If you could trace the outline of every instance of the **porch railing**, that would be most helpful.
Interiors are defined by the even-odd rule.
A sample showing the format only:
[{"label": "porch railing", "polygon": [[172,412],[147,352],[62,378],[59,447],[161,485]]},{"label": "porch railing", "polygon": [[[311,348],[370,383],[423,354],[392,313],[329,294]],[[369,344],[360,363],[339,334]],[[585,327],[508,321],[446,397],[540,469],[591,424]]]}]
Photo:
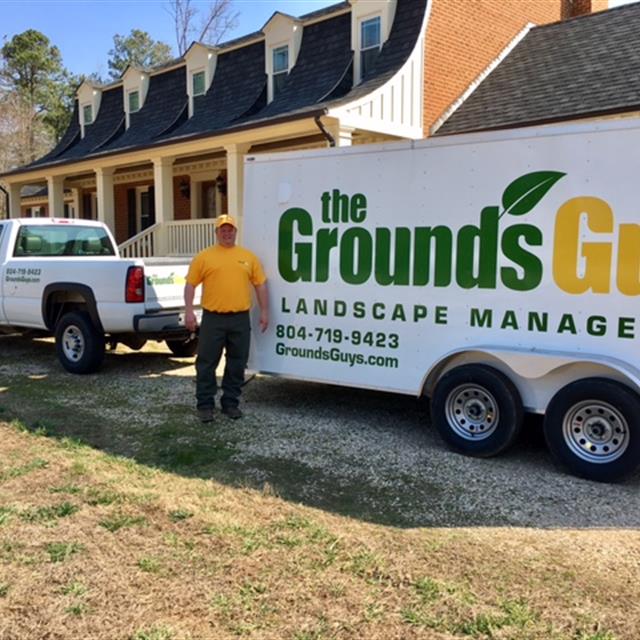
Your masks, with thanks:
[{"label": "porch railing", "polygon": [[215,239],[215,219],[197,219],[199,220],[176,221],[172,221],[165,223],[166,233],[166,248],[168,256],[192,256],[214,243]]},{"label": "porch railing", "polygon": [[129,239],[119,246],[121,256],[129,258],[136,257],[146,258],[155,257],[190,257],[214,243],[215,236],[214,225],[215,219],[197,219],[199,220],[173,221],[155,224]]}]

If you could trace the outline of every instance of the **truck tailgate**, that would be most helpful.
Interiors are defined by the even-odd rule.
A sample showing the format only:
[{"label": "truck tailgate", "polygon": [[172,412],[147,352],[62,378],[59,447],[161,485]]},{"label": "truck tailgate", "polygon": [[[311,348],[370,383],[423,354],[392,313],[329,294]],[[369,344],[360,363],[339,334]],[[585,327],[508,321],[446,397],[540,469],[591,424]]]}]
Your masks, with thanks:
[{"label": "truck tailgate", "polygon": [[183,295],[190,259],[186,258],[148,258],[144,260],[145,278],[145,305],[148,311],[179,308],[184,306]]}]

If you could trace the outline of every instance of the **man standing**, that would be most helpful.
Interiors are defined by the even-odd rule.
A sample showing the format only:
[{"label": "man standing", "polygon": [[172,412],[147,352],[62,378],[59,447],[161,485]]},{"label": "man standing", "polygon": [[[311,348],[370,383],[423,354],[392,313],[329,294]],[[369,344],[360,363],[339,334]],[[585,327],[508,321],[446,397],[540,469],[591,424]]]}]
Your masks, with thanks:
[{"label": "man standing", "polygon": [[184,295],[186,309],[185,324],[190,331],[196,330],[197,322],[193,307],[195,288],[202,284],[202,304],[203,312],[196,363],[196,394],[198,417],[205,423],[213,421],[217,386],[215,373],[224,349],[227,358],[222,383],[221,411],[232,419],[242,418],[239,402],[245,369],[249,354],[250,330],[251,284],[255,290],[260,309],[260,328],[262,332],[266,331],[269,319],[266,278],[258,258],[251,252],[236,245],[237,223],[231,215],[222,215],[216,219],[216,244],[198,253],[193,259],[188,272]]}]

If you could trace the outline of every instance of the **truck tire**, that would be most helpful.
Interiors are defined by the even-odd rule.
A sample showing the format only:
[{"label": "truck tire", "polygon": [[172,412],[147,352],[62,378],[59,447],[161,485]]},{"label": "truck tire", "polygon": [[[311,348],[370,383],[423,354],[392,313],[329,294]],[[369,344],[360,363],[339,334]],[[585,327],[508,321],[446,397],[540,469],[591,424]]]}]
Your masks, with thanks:
[{"label": "truck tire", "polygon": [[574,382],[561,389],[553,398],[547,408],[544,423],[545,439],[554,460],[572,474],[595,481],[610,482],[620,480],[631,474],[640,467],[640,398],[637,393],[619,382],[603,378],[589,378]]},{"label": "truck tire", "polygon": [[86,374],[94,372],[100,368],[105,355],[105,338],[94,326],[88,314],[83,312],[71,312],[64,315],[56,326],[55,337],[56,353],[61,364],[67,371],[77,374]]},{"label": "truck tire", "polygon": [[431,414],[432,422],[442,438],[452,449],[464,454],[479,457],[489,457],[499,454],[513,444],[521,430],[524,413],[520,396],[514,384],[501,372],[489,366],[478,364],[462,365],[447,372],[438,382],[431,399]]},{"label": "truck tire", "polygon": [[196,354],[198,347],[198,341],[197,336],[193,338],[189,338],[185,340],[165,340],[167,346],[174,355],[178,357],[190,357]]}]

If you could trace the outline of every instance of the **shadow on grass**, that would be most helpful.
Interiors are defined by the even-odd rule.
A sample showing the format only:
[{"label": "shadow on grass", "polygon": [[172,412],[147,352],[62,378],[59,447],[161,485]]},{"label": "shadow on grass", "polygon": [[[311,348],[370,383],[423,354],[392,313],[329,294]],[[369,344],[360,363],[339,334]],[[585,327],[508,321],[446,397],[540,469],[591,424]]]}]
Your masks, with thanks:
[{"label": "shadow on grass", "polygon": [[[29,429],[57,438],[70,438],[110,454],[127,457],[138,463],[189,477],[212,479],[231,486],[270,490],[286,500],[377,523],[402,527],[441,526],[517,526],[580,527],[639,526],[638,476],[621,485],[602,485],[567,476],[553,467],[543,439],[540,417],[528,416],[522,436],[513,449],[498,458],[482,460],[463,457],[447,450],[429,425],[427,403],[408,396],[262,377],[246,386],[243,399],[246,416],[236,422],[218,414],[213,425],[200,425],[193,412],[193,360],[172,358],[166,350],[108,353],[101,373],[80,377],[65,373],[56,362],[52,342],[0,337],[0,422],[19,421]],[[636,502],[634,509],[615,510],[616,496]]]}]

